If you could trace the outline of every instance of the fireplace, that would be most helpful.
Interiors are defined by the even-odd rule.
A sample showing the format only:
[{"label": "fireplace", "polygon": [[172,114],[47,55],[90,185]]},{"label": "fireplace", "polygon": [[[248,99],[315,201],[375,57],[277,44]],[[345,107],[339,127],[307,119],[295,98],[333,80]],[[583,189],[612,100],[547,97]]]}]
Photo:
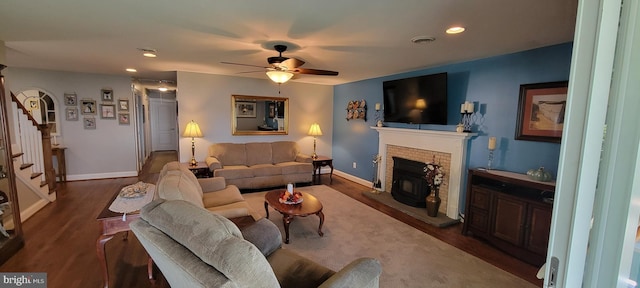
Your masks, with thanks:
[{"label": "fireplace", "polygon": [[[464,193],[463,189],[465,180],[467,151],[468,141],[478,134],[472,133],[461,133],[445,131],[439,131],[382,127],[371,127],[379,132],[379,142],[378,153],[381,157],[380,168],[383,173],[379,179],[385,191],[391,192],[392,187],[392,170],[393,162],[391,157],[395,156],[425,163],[435,161],[442,164],[446,171],[445,181],[440,190],[440,197],[442,201],[439,212],[445,213],[450,219],[458,219],[460,210],[459,203],[460,195]],[[395,148],[401,148],[399,153],[394,152]],[[426,194],[427,189],[423,189]]]},{"label": "fireplace", "polygon": [[426,207],[425,197],[429,194],[428,184],[424,176],[424,172],[425,163],[397,157],[393,157],[393,173],[391,193],[394,199],[397,201],[413,207]]}]

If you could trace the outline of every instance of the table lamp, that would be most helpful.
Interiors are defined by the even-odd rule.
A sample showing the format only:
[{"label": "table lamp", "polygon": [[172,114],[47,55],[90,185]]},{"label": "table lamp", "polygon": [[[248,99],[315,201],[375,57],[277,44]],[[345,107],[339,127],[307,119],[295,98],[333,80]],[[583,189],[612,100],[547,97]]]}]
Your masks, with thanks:
[{"label": "table lamp", "polygon": [[195,142],[194,138],[199,137],[197,138],[203,137],[203,135],[198,125],[195,121],[191,120],[187,125],[184,132],[183,137],[190,137],[192,138],[191,143],[192,141],[192,157],[190,163],[191,166],[197,166],[197,162],[195,159]]},{"label": "table lamp", "polygon": [[313,159],[317,159],[318,157],[318,155],[316,153],[316,140],[317,136],[322,136],[322,132],[321,129],[317,123],[313,123],[310,128],[308,134],[309,135],[314,137],[314,145],[312,157]]}]

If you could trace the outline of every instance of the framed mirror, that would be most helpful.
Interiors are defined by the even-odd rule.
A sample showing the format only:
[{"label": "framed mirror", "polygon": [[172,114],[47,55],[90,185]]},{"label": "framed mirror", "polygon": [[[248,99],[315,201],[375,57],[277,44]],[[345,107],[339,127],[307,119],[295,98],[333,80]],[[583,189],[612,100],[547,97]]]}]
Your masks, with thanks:
[{"label": "framed mirror", "polygon": [[232,95],[231,107],[232,111],[231,115],[232,131],[232,135],[288,135],[288,123],[289,117],[288,98],[256,96],[238,95]]}]

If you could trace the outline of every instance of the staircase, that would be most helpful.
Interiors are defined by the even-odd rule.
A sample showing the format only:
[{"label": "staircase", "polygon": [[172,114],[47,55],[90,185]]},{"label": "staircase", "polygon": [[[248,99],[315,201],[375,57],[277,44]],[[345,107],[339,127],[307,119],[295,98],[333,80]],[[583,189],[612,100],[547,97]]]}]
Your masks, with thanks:
[{"label": "staircase", "polygon": [[13,93],[11,93],[13,118],[14,120],[14,131],[17,138],[12,146],[12,157],[18,190],[18,198],[27,193],[32,193],[41,198],[28,207],[21,207],[21,218],[23,222],[47,204],[56,200],[56,176],[54,168],[53,170],[52,150],[49,127],[43,124],[38,124],[29,112]]}]

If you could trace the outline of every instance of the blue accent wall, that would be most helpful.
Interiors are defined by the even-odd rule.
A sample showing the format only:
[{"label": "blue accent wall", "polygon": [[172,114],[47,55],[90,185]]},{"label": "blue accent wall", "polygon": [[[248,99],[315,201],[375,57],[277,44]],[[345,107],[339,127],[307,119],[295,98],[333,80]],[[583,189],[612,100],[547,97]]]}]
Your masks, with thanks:
[{"label": "blue accent wall", "polygon": [[[474,132],[479,134],[470,140],[468,160],[468,168],[487,167],[488,153],[487,147],[489,135],[498,138],[493,165],[496,169],[524,173],[530,169],[543,166],[554,176],[557,172],[560,144],[555,143],[515,140],[515,134],[520,84],[527,84],[568,80],[569,76],[572,47],[572,42],[520,52],[415,71],[334,86],[333,145],[333,163],[336,169],[363,179],[371,181],[373,176],[372,157],[377,154],[378,133],[369,127],[375,126],[375,103],[383,103],[382,85],[383,81],[444,72],[448,72],[448,125],[426,125],[391,123],[385,123],[386,126],[398,128],[455,131],[456,124],[460,122],[460,104],[466,101],[474,102],[476,108]],[[346,120],[346,108],[349,101],[363,99],[367,102],[367,121],[359,120]],[[357,169],[352,167],[353,162],[357,162]]]}]

